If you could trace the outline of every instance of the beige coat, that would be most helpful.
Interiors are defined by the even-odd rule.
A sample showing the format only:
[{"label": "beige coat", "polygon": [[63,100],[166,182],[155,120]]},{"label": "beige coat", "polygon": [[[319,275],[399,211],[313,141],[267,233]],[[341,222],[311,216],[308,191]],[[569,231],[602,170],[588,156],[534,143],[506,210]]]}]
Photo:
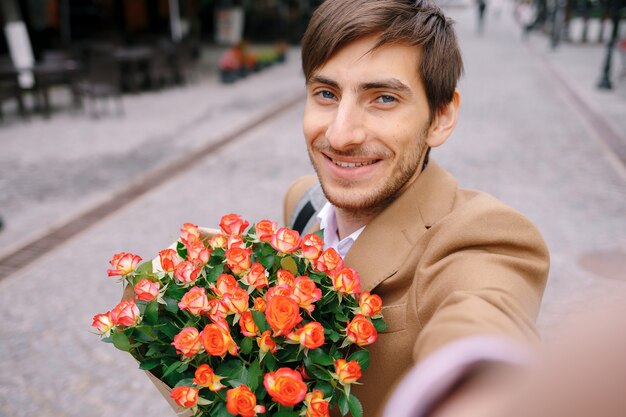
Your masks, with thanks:
[{"label": "beige coat", "polygon": [[[456,180],[432,160],[413,184],[389,206],[369,223],[346,255],[345,264],[357,270],[361,278],[361,290],[379,294],[384,301],[383,314],[388,327],[371,347],[371,365],[361,378],[364,385],[354,386],[353,391],[363,403],[365,417],[381,416],[385,400],[402,375],[417,362],[448,343],[468,336],[483,335],[506,336],[525,343],[536,340],[534,325],[547,277],[549,262],[546,245],[538,232],[528,219],[489,195],[477,191],[458,189]],[[285,198],[285,213],[290,213],[302,194],[317,181],[315,176],[301,178],[292,185]]]}]

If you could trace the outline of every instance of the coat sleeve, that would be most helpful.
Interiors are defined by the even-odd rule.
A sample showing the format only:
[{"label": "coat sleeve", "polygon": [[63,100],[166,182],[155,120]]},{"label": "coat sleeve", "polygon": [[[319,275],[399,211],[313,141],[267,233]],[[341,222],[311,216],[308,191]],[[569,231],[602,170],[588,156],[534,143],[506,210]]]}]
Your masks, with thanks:
[{"label": "coat sleeve", "polygon": [[464,203],[432,227],[429,233],[431,237],[416,272],[418,281],[416,302],[417,314],[423,329],[416,341],[413,353],[416,362],[452,342],[474,336],[500,336],[517,343],[534,344],[538,339],[534,325],[539,309],[548,274],[549,262],[548,250],[538,231],[528,219],[492,197],[482,195]]}]

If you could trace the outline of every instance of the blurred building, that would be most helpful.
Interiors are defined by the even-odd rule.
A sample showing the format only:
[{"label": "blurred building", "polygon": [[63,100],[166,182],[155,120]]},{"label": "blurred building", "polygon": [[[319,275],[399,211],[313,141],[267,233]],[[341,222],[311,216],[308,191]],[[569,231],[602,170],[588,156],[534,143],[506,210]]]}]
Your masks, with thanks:
[{"label": "blurred building", "polygon": [[[112,42],[122,44],[141,43],[156,38],[169,38],[175,41],[189,37],[208,43],[216,42],[221,17],[224,10],[238,10],[243,16],[241,36],[251,42],[274,42],[280,40],[297,43],[300,39],[312,11],[321,0],[2,0],[0,19],[4,28],[10,21],[21,20],[25,24],[36,60],[45,50],[62,48],[72,44],[84,42]],[[0,54],[6,54],[8,49],[5,31],[0,34]]]}]

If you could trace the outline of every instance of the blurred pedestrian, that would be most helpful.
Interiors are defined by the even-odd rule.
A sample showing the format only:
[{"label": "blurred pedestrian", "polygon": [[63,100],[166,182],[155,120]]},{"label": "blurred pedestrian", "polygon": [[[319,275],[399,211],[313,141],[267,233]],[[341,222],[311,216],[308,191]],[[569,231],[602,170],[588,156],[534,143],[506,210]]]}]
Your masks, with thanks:
[{"label": "blurred pedestrian", "polygon": [[478,13],[478,23],[477,30],[479,34],[482,34],[484,30],[485,18],[485,14],[487,6],[487,4],[486,0],[475,0],[477,1]]},{"label": "blurred pedestrian", "polygon": [[537,12],[533,0],[522,0],[515,6],[514,16],[516,20],[522,29],[522,34],[523,38],[527,38],[528,34],[533,28],[537,18]]}]

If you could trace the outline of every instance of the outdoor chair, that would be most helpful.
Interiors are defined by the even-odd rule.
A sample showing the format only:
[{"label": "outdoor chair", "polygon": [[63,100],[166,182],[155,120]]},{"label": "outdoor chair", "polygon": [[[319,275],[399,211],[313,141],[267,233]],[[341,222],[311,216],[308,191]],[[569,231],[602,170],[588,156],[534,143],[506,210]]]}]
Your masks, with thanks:
[{"label": "outdoor chair", "polygon": [[14,100],[16,101],[18,111],[21,117],[26,117],[26,112],[21,88],[18,81],[18,72],[14,70],[13,71],[3,68],[0,72],[0,120],[4,118],[3,106],[5,101]]},{"label": "outdoor chair", "polygon": [[90,48],[87,59],[87,67],[84,80],[79,83],[79,89],[82,95],[85,99],[85,106],[89,112],[88,106],[92,108],[90,112],[93,118],[99,118],[101,113],[98,109],[106,111],[108,104],[116,106],[118,115],[123,114],[122,96],[120,86],[121,79],[119,66],[115,58],[115,47],[105,45]]}]

